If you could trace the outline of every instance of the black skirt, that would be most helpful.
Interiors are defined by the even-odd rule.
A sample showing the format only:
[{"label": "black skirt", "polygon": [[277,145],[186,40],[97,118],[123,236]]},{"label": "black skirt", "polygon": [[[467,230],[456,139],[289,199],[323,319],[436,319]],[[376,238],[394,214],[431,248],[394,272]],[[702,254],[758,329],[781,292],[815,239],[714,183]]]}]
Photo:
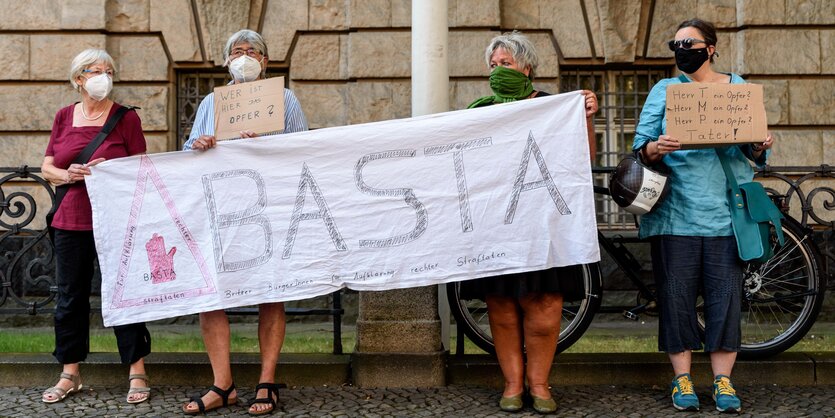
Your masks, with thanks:
[{"label": "black skirt", "polygon": [[557,267],[538,271],[519,273],[462,281],[460,291],[461,299],[479,299],[484,300],[489,295],[496,295],[520,298],[529,294],[546,293],[561,293],[565,301],[573,301],[582,300],[585,296],[582,264],[573,266]]}]

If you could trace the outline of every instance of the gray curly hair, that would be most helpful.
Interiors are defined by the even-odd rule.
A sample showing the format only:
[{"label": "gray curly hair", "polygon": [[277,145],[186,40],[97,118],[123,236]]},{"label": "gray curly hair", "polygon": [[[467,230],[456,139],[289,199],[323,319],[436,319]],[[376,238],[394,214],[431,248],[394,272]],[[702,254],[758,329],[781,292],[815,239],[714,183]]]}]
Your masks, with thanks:
[{"label": "gray curly hair", "polygon": [[249,43],[251,47],[265,56],[269,56],[267,46],[262,36],[257,32],[247,29],[242,29],[229,37],[223,51],[225,65],[228,65],[229,59],[233,48],[237,45],[243,43]]},{"label": "gray curly hair", "polygon": [[518,65],[522,68],[530,67],[529,79],[533,79],[536,68],[538,67],[539,61],[534,45],[527,37],[520,32],[514,31],[497,36],[493,38],[487,47],[485,53],[485,59],[489,68],[491,57],[498,48],[502,48],[511,54]]}]

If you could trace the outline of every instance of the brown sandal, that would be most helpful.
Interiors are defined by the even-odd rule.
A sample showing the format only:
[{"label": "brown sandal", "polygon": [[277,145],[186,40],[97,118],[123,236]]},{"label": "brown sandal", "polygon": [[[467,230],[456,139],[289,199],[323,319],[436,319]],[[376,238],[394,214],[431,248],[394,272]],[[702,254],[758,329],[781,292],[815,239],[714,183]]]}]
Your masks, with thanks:
[{"label": "brown sandal", "polygon": [[[83,387],[80,376],[62,372],[60,375],[60,379],[65,379],[69,380],[73,383],[72,387],[66,390],[56,385],[55,386],[45,390],[42,395],[42,401],[45,403],[55,403],[64,400],[69,395],[74,392],[80,391]],[[54,399],[47,399],[48,394],[54,396]]]}]

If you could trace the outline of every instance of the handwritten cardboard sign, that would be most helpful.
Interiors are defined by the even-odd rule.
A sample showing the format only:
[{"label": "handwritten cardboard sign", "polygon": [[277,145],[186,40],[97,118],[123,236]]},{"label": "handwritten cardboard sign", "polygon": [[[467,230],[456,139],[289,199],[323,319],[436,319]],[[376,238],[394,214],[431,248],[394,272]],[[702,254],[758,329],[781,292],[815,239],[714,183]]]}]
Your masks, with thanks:
[{"label": "handwritten cardboard sign", "polygon": [[250,130],[262,136],[277,133],[283,130],[285,125],[284,116],[284,76],[262,80],[219,87],[214,88],[214,107],[215,135],[218,140],[236,139],[241,137],[240,132],[244,130]]},{"label": "handwritten cardboard sign", "polygon": [[684,148],[694,148],[765,141],[767,133],[767,123],[763,100],[763,89],[761,85],[750,84],[682,83],[668,86],[666,96],[666,133],[679,140]]}]

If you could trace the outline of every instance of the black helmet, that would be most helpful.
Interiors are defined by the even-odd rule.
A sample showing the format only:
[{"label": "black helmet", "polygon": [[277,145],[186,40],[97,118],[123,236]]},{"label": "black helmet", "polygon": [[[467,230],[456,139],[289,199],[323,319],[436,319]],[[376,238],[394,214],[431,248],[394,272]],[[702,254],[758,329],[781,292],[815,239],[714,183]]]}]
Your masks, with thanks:
[{"label": "black helmet", "polygon": [[666,165],[660,162],[651,168],[643,164],[637,152],[633,155],[628,156],[621,161],[611,175],[609,181],[609,188],[613,201],[626,211],[637,215],[641,215],[652,211],[667,194],[670,187],[668,178],[670,171]]}]

